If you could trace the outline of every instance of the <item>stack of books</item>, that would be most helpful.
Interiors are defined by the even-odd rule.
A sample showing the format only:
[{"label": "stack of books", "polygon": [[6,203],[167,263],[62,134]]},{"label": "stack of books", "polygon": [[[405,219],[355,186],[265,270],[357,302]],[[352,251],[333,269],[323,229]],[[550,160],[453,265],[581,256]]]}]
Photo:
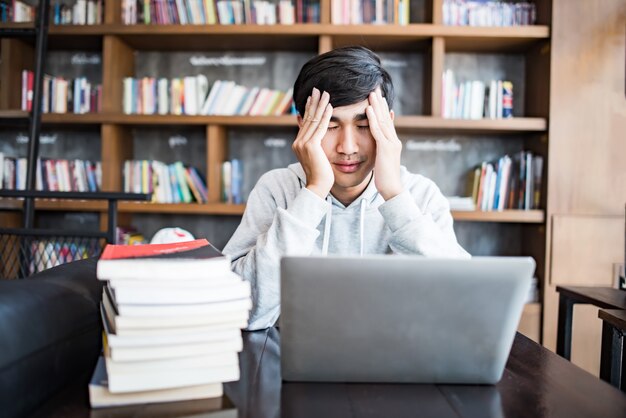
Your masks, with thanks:
[{"label": "stack of books", "polygon": [[178,243],[131,246],[111,245],[106,247],[97,265],[97,278],[107,282],[103,289],[101,310],[104,327],[103,339],[104,355],[99,361],[89,387],[92,407],[219,397],[222,395],[222,382],[239,380],[238,352],[242,350],[241,328],[246,327],[251,304],[249,283],[230,271],[230,260],[204,239]]}]

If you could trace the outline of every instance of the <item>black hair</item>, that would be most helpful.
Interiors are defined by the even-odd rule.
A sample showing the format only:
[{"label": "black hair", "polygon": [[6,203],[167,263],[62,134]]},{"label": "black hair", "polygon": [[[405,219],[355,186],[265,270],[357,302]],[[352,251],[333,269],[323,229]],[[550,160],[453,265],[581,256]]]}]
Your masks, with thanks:
[{"label": "black hair", "polygon": [[315,86],[321,93],[325,91],[330,94],[330,104],[334,107],[346,106],[360,102],[368,98],[370,93],[380,86],[382,94],[386,99],[390,109],[392,108],[394,99],[394,91],[391,77],[387,71],[382,67],[380,58],[373,52],[365,47],[357,46],[339,48],[317,56],[306,63],[302,68],[295,82],[293,90],[293,98],[296,109],[300,115],[304,116],[307,99]]}]

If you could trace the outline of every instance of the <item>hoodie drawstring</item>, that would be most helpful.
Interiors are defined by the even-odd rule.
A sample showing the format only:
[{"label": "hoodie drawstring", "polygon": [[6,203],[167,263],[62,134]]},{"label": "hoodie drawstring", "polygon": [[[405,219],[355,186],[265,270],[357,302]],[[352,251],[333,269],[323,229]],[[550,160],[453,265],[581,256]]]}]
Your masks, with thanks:
[{"label": "hoodie drawstring", "polygon": [[330,230],[332,214],[332,199],[329,194],[326,200],[328,203],[328,207],[326,215],[324,233],[322,249],[322,255],[326,256],[328,254],[328,250],[330,234]]},{"label": "hoodie drawstring", "polygon": [[364,222],[366,207],[367,207],[367,203],[366,199],[362,199],[361,201],[360,210],[360,217],[359,221],[360,225],[360,256],[364,256]]}]

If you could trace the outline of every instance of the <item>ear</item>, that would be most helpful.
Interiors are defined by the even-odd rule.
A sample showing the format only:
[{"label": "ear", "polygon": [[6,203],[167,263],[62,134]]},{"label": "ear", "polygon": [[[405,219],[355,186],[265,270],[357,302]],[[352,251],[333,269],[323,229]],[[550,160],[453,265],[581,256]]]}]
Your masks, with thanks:
[{"label": "ear", "polygon": [[297,117],[297,121],[299,129],[300,128],[302,128],[303,124],[303,120],[301,116],[298,113]]},{"label": "ear", "polygon": [[390,117],[392,121],[394,121],[395,115],[394,111],[392,109],[390,112]]}]

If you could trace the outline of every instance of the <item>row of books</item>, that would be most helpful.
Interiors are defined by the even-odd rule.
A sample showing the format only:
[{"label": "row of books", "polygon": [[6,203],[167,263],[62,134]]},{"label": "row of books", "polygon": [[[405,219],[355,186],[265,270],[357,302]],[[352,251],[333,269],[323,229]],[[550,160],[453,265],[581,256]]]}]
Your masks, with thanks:
[{"label": "row of books", "polygon": [[280,0],[276,1],[258,0],[122,0],[122,23],[127,24],[193,24],[197,25],[210,24],[271,24],[318,23],[320,18],[319,7],[319,1],[303,0]]},{"label": "row of books", "polygon": [[242,194],[243,174],[243,163],[238,159],[222,162],[221,177],[222,189],[221,199],[223,203],[240,204],[244,204],[244,199]]},{"label": "row of books", "polygon": [[124,186],[124,192],[145,193],[152,193],[152,201],[156,203],[190,203],[194,201],[200,203],[208,203],[208,191],[204,180],[200,172],[193,167],[186,167],[179,161],[168,165],[160,161],[136,160],[125,161],[123,169]]},{"label": "row of books", "polygon": [[[56,77],[44,75],[43,83],[42,110],[43,113],[67,113],[69,112],[78,114],[87,113],[100,112],[102,104],[102,85],[89,82],[86,77],[79,77],[71,80],[67,80],[61,77]],[[29,70],[22,70],[22,76],[21,99],[21,109],[27,111],[31,111],[33,103],[34,73]]]},{"label": "row of books", "polygon": [[[92,162],[87,160],[43,159],[38,159],[36,170],[36,190],[45,191],[60,191],[95,192],[101,189],[102,171],[100,162]],[[6,157],[0,152],[0,188],[8,190],[25,190],[26,186],[27,164],[27,158]]]},{"label": "row of books", "polygon": [[82,238],[84,239],[35,239],[31,241],[28,251],[30,252],[28,267],[29,273],[31,275],[56,266],[98,255],[100,251],[100,247],[97,239]]},{"label": "row of books", "polygon": [[534,3],[526,2],[483,1],[473,0],[444,0],[442,9],[443,13],[443,21],[445,25],[462,26],[487,26],[491,27],[508,26],[534,25],[536,21],[536,8]]},{"label": "row of books", "polygon": [[221,397],[223,393],[222,383],[239,380],[240,373],[238,354],[243,348],[241,329],[246,327],[251,306],[251,291],[249,283],[230,271],[230,259],[223,255],[205,239],[169,244],[153,244],[132,246],[108,245],[97,263],[97,279],[104,281],[101,310],[104,331],[103,340],[104,354],[99,360],[89,385],[90,404],[94,408],[154,402],[162,402]]},{"label": "row of books", "polygon": [[56,25],[87,25],[102,24],[104,21],[104,4],[103,0],[78,0],[72,5],[56,1],[52,6],[51,14],[52,22]]},{"label": "row of books", "polygon": [[5,23],[11,22],[14,23],[19,23],[34,22],[36,10],[34,6],[19,0],[0,0],[0,22]]},{"label": "row of books", "polygon": [[511,209],[528,210],[540,208],[543,167],[543,157],[527,151],[522,151],[512,156],[505,155],[496,162],[484,162],[471,173],[469,181],[470,193],[477,209],[485,211]]},{"label": "row of books", "polygon": [[219,115],[281,115],[291,112],[292,96],[291,90],[286,92],[264,88],[256,87],[250,88],[239,85],[232,81],[216,81],[209,92],[209,85],[207,77],[202,75],[171,79],[147,77],[137,79],[128,77],[123,80],[123,112],[128,114]]},{"label": "row of books", "polygon": [[331,0],[331,22],[334,24],[392,24],[407,25],[410,21],[410,0]]},{"label": "row of books", "polygon": [[496,119],[513,117],[513,85],[511,81],[497,80],[492,80],[487,87],[481,80],[469,80],[457,83],[453,70],[446,70],[443,75],[442,86],[442,114],[444,118],[467,119],[480,119],[485,118]]}]

